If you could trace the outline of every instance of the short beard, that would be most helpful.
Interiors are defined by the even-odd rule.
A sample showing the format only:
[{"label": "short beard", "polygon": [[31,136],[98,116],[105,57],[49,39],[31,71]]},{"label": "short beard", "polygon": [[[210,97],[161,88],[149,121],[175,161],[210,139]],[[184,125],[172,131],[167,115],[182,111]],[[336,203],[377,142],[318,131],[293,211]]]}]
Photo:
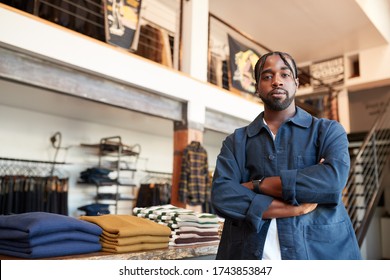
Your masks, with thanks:
[{"label": "short beard", "polygon": [[288,97],[282,101],[277,100],[279,99],[267,98],[262,97],[264,96],[259,95],[259,96],[268,109],[272,110],[273,111],[282,111],[286,109],[290,106],[293,101],[295,97],[294,95],[290,97]]}]

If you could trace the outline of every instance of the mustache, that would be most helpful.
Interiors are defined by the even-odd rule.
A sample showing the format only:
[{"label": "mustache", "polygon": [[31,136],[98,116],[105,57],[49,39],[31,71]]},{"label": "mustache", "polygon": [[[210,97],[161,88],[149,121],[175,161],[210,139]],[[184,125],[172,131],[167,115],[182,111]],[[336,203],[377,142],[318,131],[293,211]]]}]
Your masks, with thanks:
[{"label": "mustache", "polygon": [[278,94],[282,93],[287,95],[288,94],[287,90],[286,90],[282,88],[276,88],[272,90],[268,93],[271,95],[274,94]]}]

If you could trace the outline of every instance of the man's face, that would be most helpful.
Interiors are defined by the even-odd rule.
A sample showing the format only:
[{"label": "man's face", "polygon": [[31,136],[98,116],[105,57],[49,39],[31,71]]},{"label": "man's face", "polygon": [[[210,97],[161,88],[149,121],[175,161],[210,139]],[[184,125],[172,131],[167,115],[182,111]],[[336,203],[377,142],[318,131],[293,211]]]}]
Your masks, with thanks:
[{"label": "man's face", "polygon": [[[298,79],[294,79],[294,75],[288,67],[280,57],[279,55],[272,55],[267,58],[264,64],[263,70],[260,74],[259,82],[257,90],[260,97],[264,103],[266,108],[275,111],[282,111],[289,107],[290,105],[295,106],[294,100],[297,87],[298,87]],[[291,60],[287,58],[288,63],[292,65]]]}]

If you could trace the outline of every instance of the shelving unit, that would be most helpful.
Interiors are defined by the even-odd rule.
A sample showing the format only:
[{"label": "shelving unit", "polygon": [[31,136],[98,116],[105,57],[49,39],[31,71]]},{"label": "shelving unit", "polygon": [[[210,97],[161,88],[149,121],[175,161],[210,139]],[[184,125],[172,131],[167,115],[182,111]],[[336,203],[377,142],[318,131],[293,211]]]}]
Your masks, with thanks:
[{"label": "shelving unit", "polygon": [[[116,215],[118,213],[119,201],[127,201],[131,202],[129,206],[129,211],[131,211],[134,202],[136,198],[135,191],[136,185],[134,181],[136,171],[137,163],[141,148],[139,144],[132,146],[124,145],[120,136],[110,137],[102,138],[99,145],[99,167],[113,171],[110,174],[112,178],[112,182],[96,182],[96,203],[106,203],[114,206]],[[124,192],[122,188],[131,188],[131,192],[124,195]],[[113,187],[115,191],[111,191]]]}]

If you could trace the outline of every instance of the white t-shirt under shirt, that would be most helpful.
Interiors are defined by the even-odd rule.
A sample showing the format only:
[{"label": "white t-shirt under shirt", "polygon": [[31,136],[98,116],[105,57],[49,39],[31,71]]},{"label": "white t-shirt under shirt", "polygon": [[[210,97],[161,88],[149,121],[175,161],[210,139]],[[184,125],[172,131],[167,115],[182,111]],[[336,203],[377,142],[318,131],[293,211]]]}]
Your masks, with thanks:
[{"label": "white t-shirt under shirt", "polygon": [[[279,240],[278,236],[277,225],[276,219],[271,219],[271,221],[267,235],[264,247],[263,255],[262,259],[265,260],[281,260],[281,253]],[[276,135],[272,133],[272,130],[271,132],[274,140],[275,140]],[[267,125],[267,124],[263,118],[264,123]]]},{"label": "white t-shirt under shirt", "polygon": [[281,254],[279,241],[277,227],[276,219],[272,219],[269,228],[266,238],[264,248],[262,260],[281,260]]}]

